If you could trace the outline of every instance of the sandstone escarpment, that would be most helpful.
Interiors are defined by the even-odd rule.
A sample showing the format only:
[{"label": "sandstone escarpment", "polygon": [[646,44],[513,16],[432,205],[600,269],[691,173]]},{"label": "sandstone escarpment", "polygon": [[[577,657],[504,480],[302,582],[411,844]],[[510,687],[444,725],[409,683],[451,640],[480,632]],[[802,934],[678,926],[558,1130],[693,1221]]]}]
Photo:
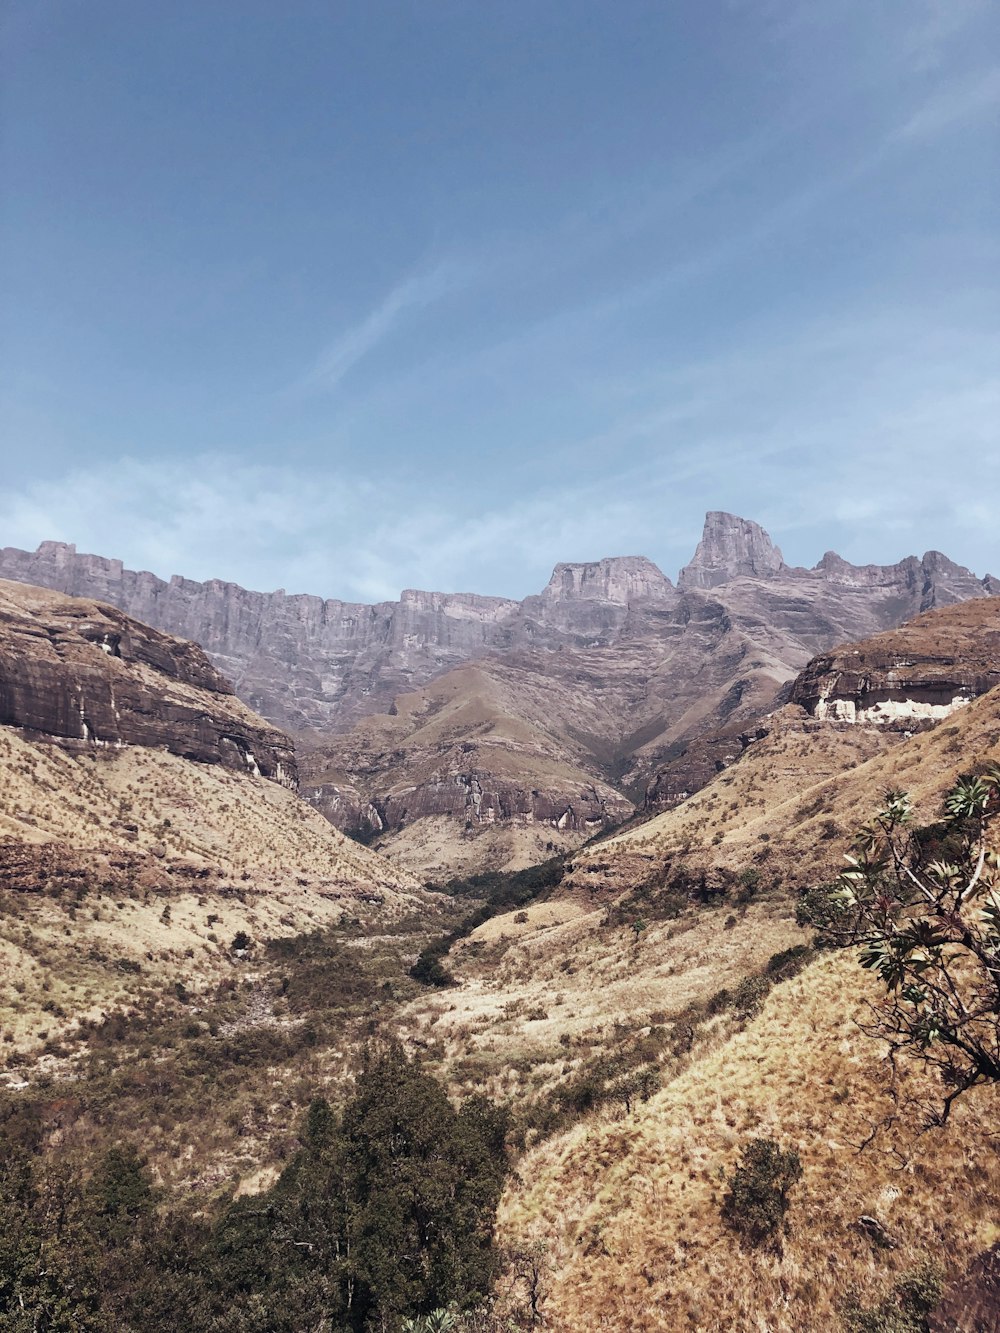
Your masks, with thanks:
[{"label": "sandstone escarpment", "polygon": [[[616,657],[638,638],[659,648],[651,669],[666,663],[690,622],[727,615],[735,628],[781,663],[781,679],[790,679],[818,650],[898,624],[924,609],[994,592],[995,587],[934,552],[890,566],[852,566],[829,552],[813,570],[789,568],[761,526],[730,514],[710,512],[696,555],[680,575],[679,590],[647,558],[625,557],[557,566],[544,592],[520,601],[476,595],[405,591],[398,602],[363,605],[312,596],[254,592],[217,580],[200,583],[174,575],[168,581],[124,568],[121,561],[76,552],[74,546],[46,541],[33,554],[7,547],[0,552],[0,575],[111,603],[144,623],[200,643],[249,706],[286,731],[320,734],[348,731],[362,716],[387,712],[395,698],[466,662],[530,652],[565,655],[604,651],[607,670],[614,675]],[[652,710],[618,718],[618,732],[638,731],[653,721]],[[673,677],[683,694],[687,682],[683,663]],[[589,660],[581,673],[595,679]],[[648,653],[638,669],[649,670]]]},{"label": "sandstone escarpment", "polygon": [[0,575],[76,595],[99,598],[149,625],[199,643],[235,687],[242,700],[282,729],[293,732],[345,730],[361,716],[388,709],[394,696],[425,681],[442,670],[510,642],[506,622],[519,604],[500,598],[406,590],[398,602],[364,605],[307,595],[255,592],[217,579],[201,583],[175,575],[168,580],[124,568],[121,561],[76,552],[72,545],[45,541],[33,554],[9,548],[0,551]]},{"label": "sandstone escarpment", "polygon": [[920,616],[901,628],[814,658],[795,682],[790,699],[806,708],[816,719],[911,730],[938,721],[1000,683],[1000,603],[992,598],[959,604]]},{"label": "sandstone escarpment", "polygon": [[[789,685],[817,653],[890,629],[926,609],[988,596],[998,588],[934,552],[886,566],[854,566],[830,552],[812,569],[788,567],[763,527],[736,516],[714,511],[677,587],[643,556],[558,565],[543,592],[521,600],[406,590],[398,601],[366,606],[305,596],[257,593],[216,581],[164,580],[49,542],[36,552],[0,551],[0,571],[76,592],[95,592],[151,623],[200,641],[246,702],[277,724],[296,732],[309,751],[300,757],[311,801],[341,828],[378,834],[432,814],[474,829],[531,820],[549,825],[568,818],[572,835],[582,841],[602,810],[604,821],[620,819],[651,790],[655,807],[672,805],[740,754],[739,734],[783,700]],[[443,733],[426,724],[447,705],[448,726]],[[452,708],[472,682],[467,707]]]},{"label": "sandstone escarpment", "polygon": [[739,577],[769,578],[778,575],[785,567],[781,552],[772,542],[768,534],[757,523],[720,511],[710,511],[706,516],[703,534],[690,563],[679,573],[678,586],[684,590],[713,588]]},{"label": "sandstone escarpment", "polygon": [[82,750],[134,746],[165,749],[185,758],[257,774],[292,787],[298,782],[294,751],[289,739],[250,712],[196,644],[184,642],[140,624],[113,607],[0,580],[0,725],[19,728],[28,738],[50,740]]}]

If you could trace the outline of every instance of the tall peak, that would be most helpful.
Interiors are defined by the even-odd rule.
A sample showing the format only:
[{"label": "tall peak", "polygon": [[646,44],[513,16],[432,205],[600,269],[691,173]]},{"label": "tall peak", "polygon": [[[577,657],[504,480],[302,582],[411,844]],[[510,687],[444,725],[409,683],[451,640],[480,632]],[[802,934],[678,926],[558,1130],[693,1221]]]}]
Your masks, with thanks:
[{"label": "tall peak", "polygon": [[607,557],[597,562],[557,564],[542,595],[546,600],[559,601],[589,600],[625,604],[634,599],[645,598],[662,599],[674,589],[672,583],[653,562],[643,556]]},{"label": "tall peak", "polygon": [[780,549],[775,546],[767,532],[755,522],[721,511],[710,511],[706,516],[702,537],[690,563],[679,573],[678,586],[683,590],[712,588],[738,577],[772,578],[785,566]]}]

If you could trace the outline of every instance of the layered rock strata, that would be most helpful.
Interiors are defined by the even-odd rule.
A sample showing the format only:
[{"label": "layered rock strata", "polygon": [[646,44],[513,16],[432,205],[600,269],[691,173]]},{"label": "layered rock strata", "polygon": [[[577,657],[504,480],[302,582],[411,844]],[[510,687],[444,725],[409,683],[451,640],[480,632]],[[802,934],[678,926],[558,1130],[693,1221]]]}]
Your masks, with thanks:
[{"label": "layered rock strata", "polygon": [[789,568],[763,528],[748,520],[714,511],[677,587],[643,556],[557,566],[545,590],[522,600],[408,591],[396,602],[365,606],[305,596],[250,592],[225,582],[165,581],[58,543],[44,543],[36,552],[0,551],[0,573],[105,598],[149,622],[200,641],[246,702],[302,739],[303,780],[315,804],[341,827],[388,832],[427,814],[445,814],[474,828],[504,822],[576,823],[581,839],[596,822],[620,819],[652,784],[655,804],[673,804],[739,753],[739,734],[776,703],[809,660],[835,644],[874,635],[930,608],[988,596],[999,589],[933,551],[889,566],[853,566],[830,552],[812,569]]},{"label": "layered rock strata", "polygon": [[1000,602],[990,598],[961,604],[920,616],[898,629],[815,657],[794,683],[789,697],[819,720],[914,730],[940,720],[1000,683]]},{"label": "layered rock strata", "polygon": [[0,725],[18,728],[30,739],[44,739],[83,749],[134,747],[162,748],[185,758],[251,773],[294,787],[298,777],[293,747],[287,737],[250,712],[197,645],[163,634],[131,619],[116,608],[12,582],[0,581]]}]

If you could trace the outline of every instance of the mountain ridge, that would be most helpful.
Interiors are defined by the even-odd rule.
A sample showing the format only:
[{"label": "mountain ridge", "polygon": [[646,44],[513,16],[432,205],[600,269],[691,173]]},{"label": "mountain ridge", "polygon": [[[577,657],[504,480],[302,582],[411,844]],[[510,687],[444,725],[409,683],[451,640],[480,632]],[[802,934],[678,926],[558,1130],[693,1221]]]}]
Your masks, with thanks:
[{"label": "mountain ridge", "polygon": [[437,819],[440,836],[431,860],[409,861],[414,870],[442,874],[473,857],[515,866],[570,838],[578,842],[625,816],[652,786],[662,806],[697,788],[739,748],[738,735],[779,702],[779,695],[816,654],[896,626],[926,609],[994,594],[1000,587],[932,551],[888,565],[854,566],[829,551],[812,570],[789,566],[759,523],[711,510],[697,549],[675,584],[643,555],[558,564],[543,591],[520,600],[406,589],[396,603],[354,604],[304,595],[253,592],[219,581],[163,580],[62,544],[44,542],[35,553],[0,550],[0,574],[110,601],[137,618],[199,642],[249,706],[298,739],[303,791],[336,826],[411,847],[406,856],[429,857],[425,839],[408,832],[419,821]]},{"label": "mountain ridge", "polygon": [[174,573],[168,580],[146,571],[128,570],[120,559],[77,552],[73,544],[45,540],[33,553],[7,546],[0,551],[0,577],[109,602],[142,622],[201,644],[248,705],[290,732],[347,731],[361,716],[387,711],[395,694],[417,687],[460,662],[530,646],[563,644],[565,639],[606,638],[622,625],[631,602],[641,600],[676,608],[686,593],[714,593],[747,578],[765,585],[786,582],[801,590],[811,587],[892,588],[906,595],[914,613],[943,602],[1000,591],[991,575],[980,578],[933,550],[892,564],[855,566],[830,551],[810,570],[785,566],[779,550],[759,524],[722,511],[710,511],[696,552],[674,583],[646,556],[624,556],[557,564],[544,590],[521,599],[406,589],[396,602],[355,603],[303,593],[259,592],[222,580],[195,581]]}]

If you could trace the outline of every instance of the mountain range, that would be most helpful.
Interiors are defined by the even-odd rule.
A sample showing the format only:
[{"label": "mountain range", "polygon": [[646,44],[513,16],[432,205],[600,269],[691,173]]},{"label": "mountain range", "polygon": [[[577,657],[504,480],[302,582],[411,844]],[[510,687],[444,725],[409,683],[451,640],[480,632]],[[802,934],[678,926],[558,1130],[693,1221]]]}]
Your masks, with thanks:
[{"label": "mountain range", "polygon": [[[509,1150],[518,1161],[499,1202],[499,1327],[608,1328],[901,1328],[973,1333],[996,1314],[997,1088],[976,1088],[930,1133],[914,1111],[936,1088],[920,1066],[891,1064],[858,1026],[880,989],[851,950],[818,950],[797,909],[836,874],[853,832],[891,787],[909,790],[919,826],[933,823],[955,778],[1000,759],[1000,602],[993,586],[933,555],[881,571],[786,571],[760,530],[733,519],[743,536],[716,560],[709,540],[674,589],[641,560],[561,567],[548,614],[562,620],[563,646],[495,652],[452,667],[328,738],[359,780],[376,745],[435,791],[435,763],[476,753],[474,773],[506,776],[510,813],[494,814],[486,781],[452,814],[405,815],[385,844],[429,868],[462,864],[441,829],[458,827],[472,849],[516,832],[536,836],[507,854],[582,844],[532,877],[493,876],[511,896],[500,903],[430,892],[406,868],[343,836],[305,798],[318,751],[250,711],[202,649],[99,601],[8,580],[0,591],[0,1127],[27,1140],[41,1171],[84,1164],[88,1180],[107,1145],[137,1142],[171,1216],[220,1217],[234,1203],[263,1218],[317,1093],[341,1103],[373,1034],[397,1040],[457,1098],[484,1093],[510,1110]],[[651,797],[644,818],[592,839],[553,807],[518,825],[514,802],[530,781],[537,803],[593,766],[598,725],[632,727],[657,700],[691,753],[702,743],[706,781],[685,799]],[[776,1250],[738,1245],[724,1218],[725,1195],[748,1144],[764,1136],[797,1153],[803,1167]],[[450,944],[444,985],[420,983],[412,963],[429,942]],[[920,1325],[895,1319],[920,1283],[929,1309],[947,1284],[939,1310]],[[591,782],[595,830],[599,801],[630,803],[612,779]],[[726,714],[718,700],[755,670],[759,686]],[[916,608],[904,624],[844,638],[846,624],[888,621]],[[683,755],[655,779],[676,780]],[[683,703],[671,702],[671,662]]]},{"label": "mountain range", "polygon": [[406,590],[398,601],[365,606],[303,595],[253,592],[215,579],[204,583],[126,570],[119,560],[84,554],[63,543],[45,542],[34,552],[0,550],[0,576],[110,603],[143,623],[199,643],[245,704],[295,739],[303,794],[338,827],[374,840],[419,872],[441,877],[458,870],[529,864],[548,852],[567,849],[646,806],[665,809],[696,789],[740,752],[739,734],[782,699],[782,691],[813,656],[838,644],[896,626],[921,611],[1000,591],[996,579],[977,577],[936,551],[887,566],[853,566],[830,551],[811,569],[791,567],[758,523],[712,511],[692,559],[674,582],[640,555],[557,566],[542,593],[521,600]]}]

